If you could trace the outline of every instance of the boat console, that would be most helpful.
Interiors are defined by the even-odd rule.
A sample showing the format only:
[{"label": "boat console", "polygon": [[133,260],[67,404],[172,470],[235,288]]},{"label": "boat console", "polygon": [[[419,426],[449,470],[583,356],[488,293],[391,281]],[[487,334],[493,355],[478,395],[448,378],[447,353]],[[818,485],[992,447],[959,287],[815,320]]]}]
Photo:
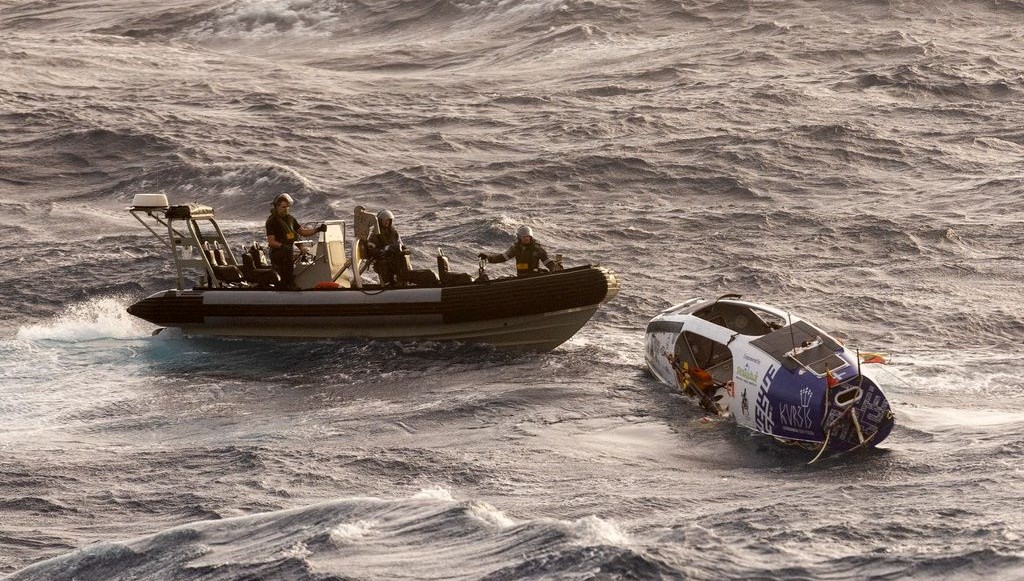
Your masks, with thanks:
[{"label": "boat console", "polygon": [[[177,277],[177,289],[185,290],[187,278],[196,281],[195,288],[266,288],[278,280],[266,257],[263,247],[255,242],[248,248],[242,248],[241,262],[237,259],[217,222],[213,208],[198,204],[170,205],[165,194],[137,194],[127,210],[170,250]],[[296,283],[302,288],[312,288],[324,281],[332,281],[342,287],[348,287],[352,278],[344,276],[349,263],[346,258],[344,244],[345,221],[330,220],[325,222],[326,231],[317,235],[315,240],[300,242],[308,246],[300,253],[296,269]]]}]

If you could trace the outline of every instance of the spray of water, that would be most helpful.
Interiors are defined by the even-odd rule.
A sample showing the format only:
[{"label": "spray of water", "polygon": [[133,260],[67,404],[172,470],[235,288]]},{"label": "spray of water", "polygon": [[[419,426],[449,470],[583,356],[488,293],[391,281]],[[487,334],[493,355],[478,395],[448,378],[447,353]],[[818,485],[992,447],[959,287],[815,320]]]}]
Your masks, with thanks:
[{"label": "spray of water", "polygon": [[59,316],[41,323],[20,327],[16,335],[18,340],[35,341],[81,342],[101,339],[135,339],[147,337],[152,334],[152,326],[136,319],[125,311],[131,299],[121,296],[92,298],[86,302],[69,305]]}]

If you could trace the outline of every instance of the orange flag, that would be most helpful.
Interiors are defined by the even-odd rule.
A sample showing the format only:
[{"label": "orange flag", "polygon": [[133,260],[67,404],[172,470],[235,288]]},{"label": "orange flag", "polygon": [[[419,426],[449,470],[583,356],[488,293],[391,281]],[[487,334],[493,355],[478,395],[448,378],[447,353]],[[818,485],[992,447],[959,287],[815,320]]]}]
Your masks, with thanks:
[{"label": "orange flag", "polygon": [[834,387],[839,384],[839,380],[832,375],[831,370],[827,369],[826,370],[825,376],[827,388],[830,389]]}]

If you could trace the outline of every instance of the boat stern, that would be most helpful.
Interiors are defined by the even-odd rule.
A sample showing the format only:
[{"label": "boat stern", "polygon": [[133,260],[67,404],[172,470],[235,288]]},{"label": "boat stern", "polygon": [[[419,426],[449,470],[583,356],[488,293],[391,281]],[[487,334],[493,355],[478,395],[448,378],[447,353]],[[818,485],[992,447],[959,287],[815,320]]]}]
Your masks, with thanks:
[{"label": "boat stern", "polygon": [[828,450],[835,453],[845,452],[862,447],[873,447],[885,440],[895,425],[895,417],[888,400],[878,385],[866,375],[857,374],[849,380],[828,388],[828,403],[822,424]]}]

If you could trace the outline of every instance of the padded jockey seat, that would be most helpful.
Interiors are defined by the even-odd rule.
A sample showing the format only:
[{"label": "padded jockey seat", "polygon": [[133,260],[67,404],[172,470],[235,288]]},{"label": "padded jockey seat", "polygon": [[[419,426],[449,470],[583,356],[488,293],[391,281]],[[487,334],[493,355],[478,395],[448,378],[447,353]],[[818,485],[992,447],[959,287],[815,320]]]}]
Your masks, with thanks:
[{"label": "padded jockey seat", "polygon": [[280,281],[280,276],[271,268],[256,268],[254,258],[250,252],[246,252],[242,257],[243,264],[241,273],[246,281],[255,284],[260,287],[267,287]]},{"label": "padded jockey seat", "polygon": [[435,287],[440,285],[440,280],[433,270],[427,269],[409,269],[404,274],[404,280],[409,284],[416,286]]},{"label": "padded jockey seat", "polygon": [[229,264],[222,249],[220,249],[216,242],[212,248],[207,240],[203,250],[213,272],[215,278],[222,283],[231,284],[239,283],[243,281],[243,275],[235,264]]},{"label": "padded jockey seat", "polygon": [[472,276],[467,273],[455,273],[451,272],[448,259],[439,248],[439,253],[437,259],[438,280],[442,286],[452,286],[468,284],[473,282]]},{"label": "padded jockey seat", "polygon": [[211,265],[217,279],[225,283],[237,283],[243,281],[243,275],[237,266],[231,265]]},{"label": "padded jockey seat", "polygon": [[447,272],[440,280],[442,286],[455,286],[471,284],[473,281],[473,277],[468,273],[459,273]]}]

